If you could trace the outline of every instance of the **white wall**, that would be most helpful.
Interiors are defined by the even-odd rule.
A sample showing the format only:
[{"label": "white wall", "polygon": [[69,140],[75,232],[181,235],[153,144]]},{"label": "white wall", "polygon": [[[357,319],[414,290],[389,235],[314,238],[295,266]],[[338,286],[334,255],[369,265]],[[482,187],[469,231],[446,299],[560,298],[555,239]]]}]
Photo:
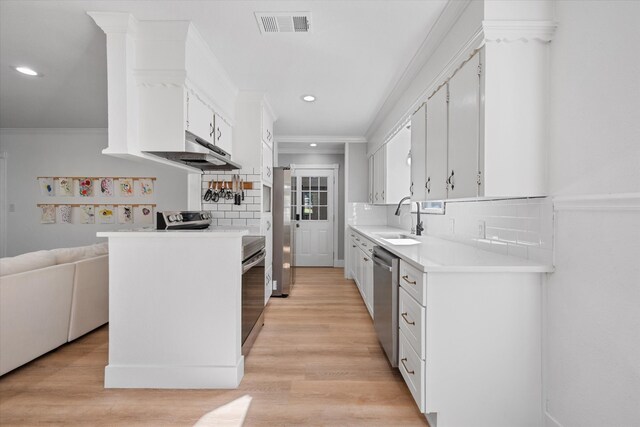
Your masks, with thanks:
[{"label": "white wall", "polygon": [[[640,426],[640,266],[640,197],[640,111],[640,58],[636,52],[640,42],[640,2],[611,1],[577,2],[559,1],[557,5],[558,29],[551,46],[551,70],[550,183],[555,202],[555,258],[556,272],[549,276],[547,291],[547,326],[546,371],[547,413],[561,426]],[[623,193],[636,193],[636,198],[625,197]],[[616,194],[621,200],[607,200]],[[627,205],[626,209],[611,205]]]},{"label": "white wall", "polygon": [[[0,152],[7,153],[7,204],[15,206],[15,211],[7,213],[8,226],[6,235],[7,257],[35,250],[84,245],[98,241],[95,232],[133,227],[115,224],[104,225],[66,224],[41,224],[38,203],[52,203],[53,198],[41,196],[36,176],[156,176],[154,195],[144,201],[157,204],[156,210],[185,209],[187,205],[187,172],[171,167],[148,162],[135,162],[104,155],[100,152],[107,146],[107,129],[1,129],[0,134]],[[84,200],[74,197],[69,199],[69,203],[93,202],[98,199]],[[121,199],[112,199],[112,203],[123,203]],[[61,197],[55,197],[57,204]]]},{"label": "white wall", "polygon": [[347,179],[347,202],[367,202],[368,190],[368,171],[367,148],[367,144],[357,143],[349,143],[345,145],[345,155]]},{"label": "white wall", "polygon": [[344,260],[344,247],[345,201],[345,176],[345,158],[344,154],[326,154],[312,153],[290,154],[280,153],[278,159],[278,166],[287,166],[291,164],[339,164],[338,185],[338,260]]}]

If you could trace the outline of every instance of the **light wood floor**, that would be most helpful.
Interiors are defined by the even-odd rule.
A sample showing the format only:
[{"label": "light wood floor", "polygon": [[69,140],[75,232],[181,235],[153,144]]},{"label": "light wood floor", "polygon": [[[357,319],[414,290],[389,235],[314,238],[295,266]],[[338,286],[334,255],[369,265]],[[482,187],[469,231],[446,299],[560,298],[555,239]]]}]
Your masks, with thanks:
[{"label": "light wood floor", "polygon": [[272,298],[266,310],[265,325],[245,363],[245,375],[239,388],[235,390],[132,390],[103,388],[103,370],[107,363],[108,328],[104,327],[56,350],[0,378],[0,425],[192,425],[205,414],[242,396],[249,395],[253,398],[245,420],[245,426],[306,426],[310,425],[415,426],[428,425],[417,408],[398,371],[391,369],[377,341],[372,322],[353,281],[342,279],[343,269],[321,268],[298,270],[298,282],[289,298]]}]

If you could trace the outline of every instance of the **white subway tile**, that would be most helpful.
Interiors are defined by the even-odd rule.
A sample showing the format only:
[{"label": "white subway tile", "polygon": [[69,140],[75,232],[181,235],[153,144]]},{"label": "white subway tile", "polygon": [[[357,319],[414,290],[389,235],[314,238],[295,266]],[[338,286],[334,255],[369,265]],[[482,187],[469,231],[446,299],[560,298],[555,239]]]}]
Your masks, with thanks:
[{"label": "white subway tile", "polygon": [[217,219],[220,218],[224,218],[224,216],[225,212],[217,211],[213,211],[212,213],[211,211],[212,217]]},{"label": "white subway tile", "polygon": [[232,225],[232,220],[230,219],[218,219],[218,226],[228,226]]},{"label": "white subway tile", "polygon": [[249,226],[260,226],[260,220],[258,219],[247,219],[246,221],[246,225]]},{"label": "white subway tile", "polygon": [[225,212],[225,218],[230,218],[232,219],[239,218],[239,212],[234,212],[229,211]]},{"label": "white subway tile", "polygon": [[247,220],[245,219],[233,219],[232,221],[232,225],[235,226],[246,226]]},{"label": "white subway tile", "polygon": [[240,216],[240,218],[244,218],[246,219],[248,218],[253,219],[254,217],[254,212],[250,212],[250,211],[248,212],[239,212]]},{"label": "white subway tile", "polygon": [[221,211],[231,211],[232,208],[230,207],[233,205],[229,204],[219,204],[218,206],[218,210]]},{"label": "white subway tile", "polygon": [[239,205],[233,205],[232,210],[237,211],[246,211],[247,209],[247,208],[246,204],[243,204]]}]

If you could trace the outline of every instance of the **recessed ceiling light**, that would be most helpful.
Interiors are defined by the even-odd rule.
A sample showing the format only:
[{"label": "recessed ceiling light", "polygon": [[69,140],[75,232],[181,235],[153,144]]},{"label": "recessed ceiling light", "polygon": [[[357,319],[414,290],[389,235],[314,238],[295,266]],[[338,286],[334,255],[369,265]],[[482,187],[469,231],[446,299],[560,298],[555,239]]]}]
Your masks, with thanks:
[{"label": "recessed ceiling light", "polygon": [[19,66],[15,67],[11,67],[13,68],[18,72],[25,75],[32,76],[41,76],[41,74],[30,68],[25,66]]},{"label": "recessed ceiling light", "polygon": [[312,95],[305,95],[301,98],[305,101],[308,102],[314,102],[316,98]]},{"label": "recessed ceiling light", "polygon": [[315,143],[311,143],[310,145],[311,147],[315,147],[318,145]]}]

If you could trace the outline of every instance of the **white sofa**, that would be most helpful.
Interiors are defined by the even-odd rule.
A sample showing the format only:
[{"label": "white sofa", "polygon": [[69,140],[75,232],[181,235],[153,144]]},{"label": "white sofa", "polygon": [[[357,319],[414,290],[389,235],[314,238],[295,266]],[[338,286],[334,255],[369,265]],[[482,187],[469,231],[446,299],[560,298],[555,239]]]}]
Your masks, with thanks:
[{"label": "white sofa", "polygon": [[108,322],[108,247],[105,243],[83,247],[54,249],[49,251],[39,251],[13,257],[0,259],[0,376],[67,342],[71,341]]}]

